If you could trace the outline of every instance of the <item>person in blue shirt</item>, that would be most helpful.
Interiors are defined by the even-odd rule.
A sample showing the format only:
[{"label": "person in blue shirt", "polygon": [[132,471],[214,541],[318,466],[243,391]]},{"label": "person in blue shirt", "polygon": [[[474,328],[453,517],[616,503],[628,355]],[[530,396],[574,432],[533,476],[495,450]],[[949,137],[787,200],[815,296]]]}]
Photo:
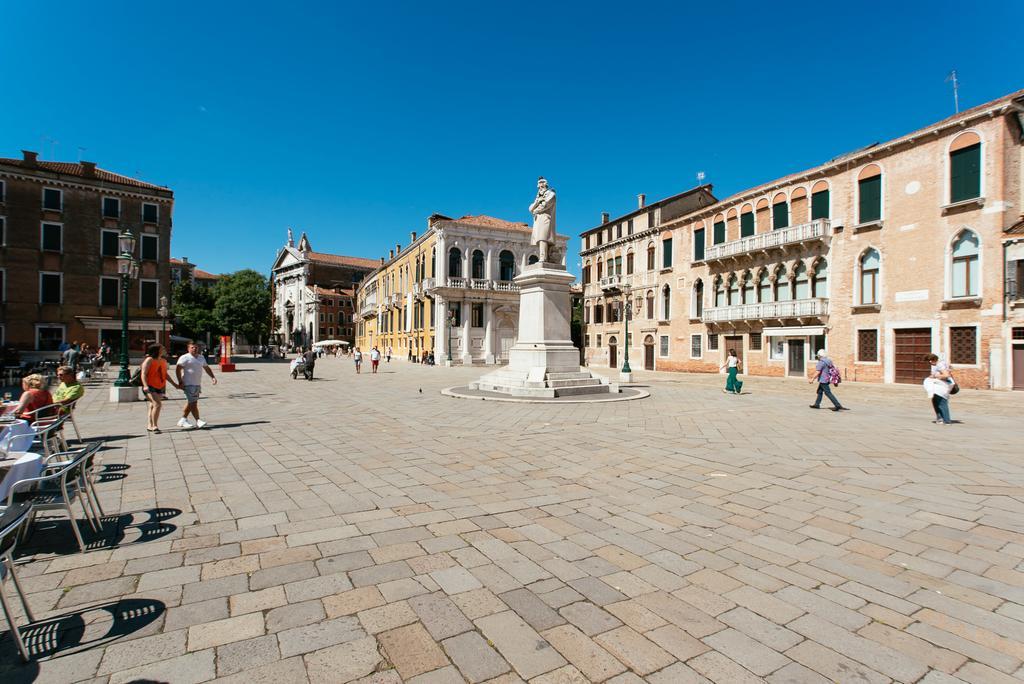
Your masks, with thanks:
[{"label": "person in blue shirt", "polygon": [[812,384],[817,380],[818,386],[815,403],[809,406],[813,409],[819,409],[823,395],[828,397],[833,405],[832,411],[837,411],[846,410],[840,403],[831,391],[829,375],[833,364],[832,360],[826,356],[824,349],[816,351],[817,361],[814,373],[810,379],[808,384]]}]

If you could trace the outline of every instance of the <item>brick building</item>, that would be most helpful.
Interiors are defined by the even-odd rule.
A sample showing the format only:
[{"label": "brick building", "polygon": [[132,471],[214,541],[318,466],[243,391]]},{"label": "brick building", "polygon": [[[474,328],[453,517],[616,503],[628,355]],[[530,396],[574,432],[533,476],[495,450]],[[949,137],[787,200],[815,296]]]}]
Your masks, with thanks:
[{"label": "brick building", "polygon": [[[622,224],[620,218],[584,232],[583,267],[585,282],[586,357],[593,366],[621,365],[622,345],[629,343],[638,368],[717,372],[731,347],[743,357],[745,374],[806,377],[816,350],[824,347],[848,380],[917,383],[928,375],[925,353],[934,352],[952,363],[955,376],[964,387],[1011,387],[1018,346],[1014,336],[1024,337],[1019,309],[1007,301],[1008,244],[1013,243],[1011,228],[1021,220],[1024,90],[985,104],[899,138],[842,155],[820,166],[754,187],[669,220],[662,218],[654,229],[599,243],[594,237]],[[625,299],[632,303],[631,340],[624,340],[620,313]]]},{"label": "brick building", "polygon": [[190,282],[193,286],[208,287],[212,287],[220,279],[220,275],[208,272],[198,268],[186,257],[170,258],[170,279],[172,286],[184,281]]},{"label": "brick building", "polygon": [[168,292],[173,198],[172,190],[100,169],[92,162],[69,163],[38,160],[36,153],[25,151],[21,160],[0,157],[0,343],[40,355],[56,351],[63,342],[80,341],[96,347],[104,338],[119,350],[121,289],[117,266],[118,234],[126,227],[138,237],[135,256],[140,262],[139,278],[131,284],[128,296],[131,350],[142,350],[147,341],[154,340],[163,323],[156,313],[160,297]]},{"label": "brick building", "polygon": [[[272,336],[279,345],[307,347],[322,339],[340,338],[351,343],[354,337],[353,308],[353,289],[379,263],[371,259],[315,252],[304,232],[296,246],[290,230],[287,244],[279,250],[271,270],[272,301],[274,321]],[[332,326],[328,321],[328,313],[335,321]],[[347,336],[342,336],[342,331],[347,331]]]}]

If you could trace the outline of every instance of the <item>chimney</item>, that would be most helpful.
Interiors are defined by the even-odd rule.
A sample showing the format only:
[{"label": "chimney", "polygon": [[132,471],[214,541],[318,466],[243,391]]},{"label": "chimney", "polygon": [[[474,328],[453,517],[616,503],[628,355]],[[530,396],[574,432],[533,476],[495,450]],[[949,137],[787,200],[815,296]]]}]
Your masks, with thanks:
[{"label": "chimney", "polygon": [[638,209],[643,209],[645,205],[646,195],[642,193],[637,195],[638,203]]},{"label": "chimney", "polygon": [[82,176],[86,178],[95,178],[96,165],[94,162],[84,161],[80,161],[79,164],[82,170]]},{"label": "chimney", "polygon": [[389,250],[389,260],[394,258],[395,254],[395,252],[392,248],[392,250]]},{"label": "chimney", "polygon": [[610,217],[608,212],[602,212],[601,215],[601,223],[602,225],[608,223]]},{"label": "chimney", "polygon": [[382,267],[385,263],[386,259],[382,256],[380,259],[380,263]]},{"label": "chimney", "polygon": [[181,262],[186,265],[190,262],[188,262],[188,257],[181,257]]},{"label": "chimney", "polygon": [[411,231],[411,238],[410,243],[414,243],[417,238],[417,234],[416,231]]},{"label": "chimney", "polygon": [[400,254],[401,250],[401,245],[397,243],[396,242],[395,251],[395,255]]},{"label": "chimney", "polygon": [[31,167],[35,167],[37,165],[38,153],[33,151],[22,150],[23,158],[24,163],[25,161],[25,166]]}]

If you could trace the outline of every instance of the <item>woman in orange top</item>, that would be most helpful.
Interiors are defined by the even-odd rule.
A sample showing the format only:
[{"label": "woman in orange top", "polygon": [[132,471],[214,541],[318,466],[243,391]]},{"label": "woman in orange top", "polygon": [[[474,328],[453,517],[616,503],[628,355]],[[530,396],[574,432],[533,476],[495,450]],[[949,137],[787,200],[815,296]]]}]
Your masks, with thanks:
[{"label": "woman in orange top", "polygon": [[180,389],[179,385],[167,375],[167,361],[163,358],[164,347],[158,343],[147,347],[147,356],[142,364],[140,373],[143,391],[149,402],[148,411],[148,422],[147,431],[160,433],[158,422],[162,404],[166,394],[166,386],[168,382]]},{"label": "woman in orange top", "polygon": [[[32,374],[22,378],[22,387],[23,391],[18,404],[13,411],[16,417],[33,421],[47,416],[38,415],[34,414],[38,409],[54,404],[51,393],[44,387],[45,381],[42,375]],[[51,416],[57,412],[55,410]]]}]

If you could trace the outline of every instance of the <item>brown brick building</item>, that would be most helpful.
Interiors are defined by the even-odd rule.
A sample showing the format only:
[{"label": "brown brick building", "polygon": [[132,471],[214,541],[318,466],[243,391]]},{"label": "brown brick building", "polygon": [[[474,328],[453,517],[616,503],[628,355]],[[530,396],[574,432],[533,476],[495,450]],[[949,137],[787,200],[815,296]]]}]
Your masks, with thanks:
[{"label": "brown brick building", "polygon": [[154,340],[163,323],[156,313],[161,295],[169,294],[169,263],[173,199],[171,190],[97,168],[93,162],[68,163],[38,160],[36,152],[25,151],[21,160],[0,157],[0,342],[32,355],[55,352],[63,342],[79,341],[96,347],[104,338],[119,350],[121,285],[117,274],[118,234],[126,227],[137,236],[136,257],[140,263],[139,277],[129,288],[130,349],[142,349],[147,340]]},{"label": "brown brick building", "polygon": [[[628,343],[633,368],[717,372],[730,348],[736,349],[748,374],[807,378],[816,350],[824,347],[848,380],[918,383],[929,373],[922,356],[931,351],[948,360],[962,386],[1005,388],[1024,384],[1024,323],[1012,273],[1024,254],[1016,253],[1011,228],[1020,222],[1024,171],[1023,90],[969,110],[893,140],[836,157],[827,163],[738,193],[629,235],[621,226],[632,222],[632,213],[584,232],[582,254],[585,285],[586,357],[591,365],[619,367]],[[625,299],[633,305],[629,340],[625,339],[621,312]]]}]

